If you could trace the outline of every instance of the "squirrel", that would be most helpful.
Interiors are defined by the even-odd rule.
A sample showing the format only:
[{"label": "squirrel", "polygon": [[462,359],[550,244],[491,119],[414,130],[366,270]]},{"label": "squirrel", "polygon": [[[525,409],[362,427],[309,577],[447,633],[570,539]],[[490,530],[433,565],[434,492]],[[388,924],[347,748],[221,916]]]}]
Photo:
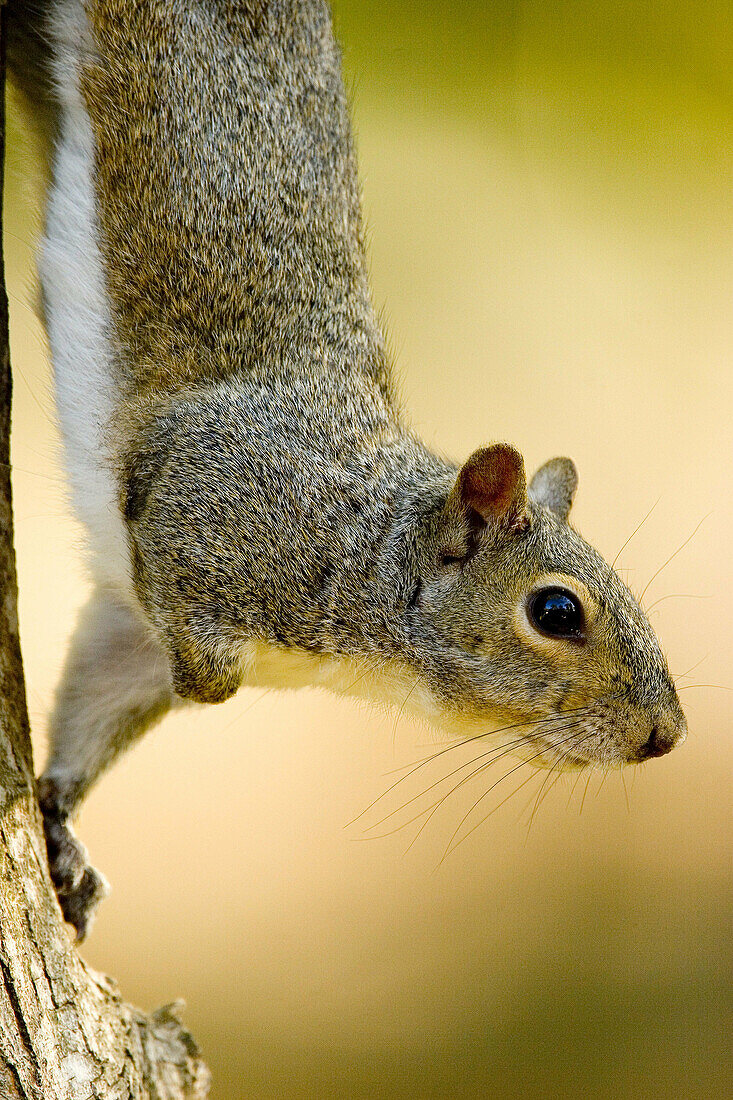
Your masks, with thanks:
[{"label": "squirrel", "polygon": [[684,739],[687,725],[664,657],[644,612],[615,571],[568,523],[578,475],[570,458],[552,458],[527,482],[522,455],[507,442],[484,445],[459,465],[436,454],[408,427],[397,399],[386,345],[370,297],[359,188],[340,58],[324,0],[10,0],[10,66],[49,141],[51,167],[39,268],[61,430],[74,507],[87,530],[93,593],[78,622],[50,719],[50,756],[38,784],[52,877],[64,916],[82,940],[106,885],[72,831],[71,816],[102,772],[170,709],[190,702],[220,704],[245,684],[293,688],[308,684],[405,706],[453,736],[487,736],[511,725],[515,750],[540,766],[619,766],[663,755]]}]

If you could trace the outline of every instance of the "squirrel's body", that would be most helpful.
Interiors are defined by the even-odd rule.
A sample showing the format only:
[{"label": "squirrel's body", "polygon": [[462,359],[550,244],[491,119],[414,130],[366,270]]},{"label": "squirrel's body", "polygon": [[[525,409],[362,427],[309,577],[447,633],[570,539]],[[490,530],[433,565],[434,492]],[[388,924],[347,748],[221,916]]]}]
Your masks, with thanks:
[{"label": "squirrel's body", "polygon": [[[222,425],[228,409],[235,419],[232,446],[243,485],[247,485],[251,620],[242,626],[255,637],[244,661],[249,681],[292,678],[293,653],[268,652],[262,640],[315,653],[342,651],[364,618],[364,606],[347,607],[348,576],[373,562],[375,540],[392,518],[389,495],[423,467],[451,472],[405,431],[393,401],[383,341],[369,297],[356,175],[337,51],[324,4],[94,3],[88,17],[79,0],[56,4],[52,24],[62,45],[53,68],[62,106],[41,263],[47,321],[54,357],[58,404],[76,508],[91,533],[93,575],[122,597],[135,597],[116,472],[139,444],[152,420],[174,402],[187,401],[205,448],[207,411]],[[142,72],[129,44],[148,42],[156,59]],[[302,528],[307,511],[316,513],[319,532]],[[293,551],[285,559],[280,551],[283,539]],[[376,624],[383,658],[385,631]],[[104,48],[104,66],[92,41]],[[314,660],[295,659],[312,671]],[[329,607],[335,587],[339,606]],[[146,157],[152,147],[164,157]]]},{"label": "squirrel's body", "polygon": [[[114,473],[120,450],[132,447],[148,416],[193,388],[229,385],[233,398],[253,402],[250,423],[240,420],[261,465],[263,438],[286,441],[271,422],[287,396],[296,409],[300,449],[326,444],[343,455],[351,448],[388,443],[402,433],[392,404],[382,339],[368,296],[356,179],[338,58],[323,4],[280,5],[278,20],[300,8],[301,36],[257,36],[267,5],[185,2],[164,4],[94,3],[87,15],[80,0],[64,0],[53,7],[52,24],[61,47],[55,57],[54,72],[62,108],[41,265],[61,417],[78,510],[104,549],[96,558],[115,584],[129,585],[129,557]],[[142,41],[155,59],[144,69],[132,49]],[[308,413],[317,416],[315,440],[308,441]],[[307,476],[294,454],[297,477]]]},{"label": "squirrel's body", "polygon": [[[327,609],[329,582],[340,563],[330,564],[329,523],[339,527],[342,553],[347,532],[353,532],[349,570],[371,561],[374,531],[384,524],[392,451],[419,450],[404,432],[392,403],[388,367],[368,292],[356,178],[337,52],[323,5],[301,6],[302,38],[258,37],[242,4],[94,5],[89,19],[78,0],[57,4],[52,22],[60,46],[53,69],[62,109],[41,259],[48,329],[54,353],[57,400],[77,512],[90,530],[93,574],[119,598],[136,604],[115,470],[151,417],[171,400],[214,383],[236,409],[237,453],[243,484],[253,484],[248,531],[259,552],[252,596],[251,640],[242,653],[246,683],[284,686],[323,681],[372,696],[377,687],[369,673],[335,657],[328,621],[354,609]],[[279,616],[273,616],[275,594],[263,549],[273,528],[291,544],[297,575],[284,578],[278,545],[277,584],[283,591]],[[136,81],[128,43],[148,41],[156,48],[155,68]],[[302,501],[321,498],[322,542],[301,529]],[[113,72],[126,80],[109,79],[92,44],[91,21]],[[200,73],[193,97],[181,81],[189,65]],[[170,154],[164,160],[139,158],[146,142]],[[239,96],[236,126],[229,119],[232,94]],[[269,130],[277,140],[263,148],[260,135]],[[330,136],[328,160],[316,156]],[[293,601],[293,591],[306,595],[308,606]],[[257,487],[265,485],[268,499],[257,499]],[[395,667],[396,693],[405,682]],[[266,605],[266,614],[256,614],[256,600]],[[136,212],[122,223],[119,209]]]},{"label": "squirrel's body", "polygon": [[[76,510],[89,530],[94,593],[77,629],[51,723],[52,753],[40,787],[52,865],[65,915],[82,931],[102,885],[68,830],[67,817],[104,767],[170,707],[184,699],[217,703],[244,683],[294,687],[308,682],[412,707],[452,730],[487,732],[503,721],[528,731],[519,747],[539,762],[617,764],[665,752],[684,734],[684,720],[656,640],[642,612],[613,571],[566,523],[576,481],[570,460],[553,460],[536,473],[528,494],[520,455],[506,444],[481,449],[460,468],[433,454],[406,426],[393,396],[388,358],[369,294],[357,179],[339,58],[324,0],[46,0],[41,38],[50,37],[50,57],[40,59],[52,76],[54,155],[40,268],[61,424]],[[35,32],[16,6],[17,32]]]}]

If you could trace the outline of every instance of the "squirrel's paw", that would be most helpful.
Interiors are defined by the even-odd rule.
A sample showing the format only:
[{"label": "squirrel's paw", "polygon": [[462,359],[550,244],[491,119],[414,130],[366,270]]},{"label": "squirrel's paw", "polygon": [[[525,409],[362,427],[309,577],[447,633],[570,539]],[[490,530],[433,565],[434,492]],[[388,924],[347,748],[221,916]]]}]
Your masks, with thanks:
[{"label": "squirrel's paw", "polygon": [[39,799],[42,812],[50,873],[65,921],[73,926],[76,932],[77,942],[81,942],[88,933],[98,904],[109,893],[109,886],[104,877],[89,864],[86,850],[73,834],[66,815],[59,808],[58,794],[50,780],[42,780],[39,786]]}]

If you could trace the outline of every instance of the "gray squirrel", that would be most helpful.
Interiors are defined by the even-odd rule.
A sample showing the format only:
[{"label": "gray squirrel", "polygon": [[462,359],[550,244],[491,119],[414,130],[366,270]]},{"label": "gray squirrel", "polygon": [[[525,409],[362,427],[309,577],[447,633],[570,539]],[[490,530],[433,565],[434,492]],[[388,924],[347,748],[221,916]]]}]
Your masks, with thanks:
[{"label": "gray squirrel", "polygon": [[63,913],[82,939],[106,886],[71,829],[72,813],[104,769],[170,709],[185,702],[221,703],[245,684],[292,688],[307,684],[406,706],[453,736],[482,736],[510,725],[515,751],[544,767],[620,766],[664,754],[685,737],[686,723],[664,658],[648,620],[621,579],[567,522],[578,478],[569,458],[551,459],[526,483],[522,456],[505,442],[482,447],[459,466],[435,454],[408,428],[396,400],[385,343],[370,298],[357,176],[339,57],[326,0],[11,0],[11,67],[49,144],[51,169],[39,274],[74,509],[87,528],[94,590],[76,628],[50,722],[50,756],[38,785],[51,871]]}]

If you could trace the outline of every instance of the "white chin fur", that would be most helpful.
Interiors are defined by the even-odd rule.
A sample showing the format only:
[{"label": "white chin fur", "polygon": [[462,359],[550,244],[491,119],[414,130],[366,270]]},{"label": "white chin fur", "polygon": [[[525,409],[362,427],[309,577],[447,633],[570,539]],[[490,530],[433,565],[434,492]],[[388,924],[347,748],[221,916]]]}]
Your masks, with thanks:
[{"label": "white chin fur", "polygon": [[402,707],[404,713],[436,725],[440,720],[439,710],[429,691],[406,666],[396,661],[371,661],[367,659],[313,654],[302,650],[281,648],[262,642],[253,642],[248,645],[244,658],[245,674],[243,684],[250,686],[295,689],[308,686],[319,687],[340,695],[350,696],[375,705]]},{"label": "white chin fur", "polygon": [[[276,647],[263,642],[252,642],[247,646],[243,659],[245,672],[243,682],[246,686],[297,689],[303,687],[319,687],[339,695],[348,696],[373,705],[399,709],[401,713],[427,724],[439,740],[464,740],[486,738],[487,748],[506,748],[516,755],[536,755],[540,750],[540,743],[532,738],[532,725],[507,724],[499,719],[473,720],[445,713],[429,690],[408,666],[398,661],[371,661],[367,659],[316,655],[300,650]],[[538,766],[551,766],[555,761],[556,755],[548,748],[545,763],[538,761]]]}]

